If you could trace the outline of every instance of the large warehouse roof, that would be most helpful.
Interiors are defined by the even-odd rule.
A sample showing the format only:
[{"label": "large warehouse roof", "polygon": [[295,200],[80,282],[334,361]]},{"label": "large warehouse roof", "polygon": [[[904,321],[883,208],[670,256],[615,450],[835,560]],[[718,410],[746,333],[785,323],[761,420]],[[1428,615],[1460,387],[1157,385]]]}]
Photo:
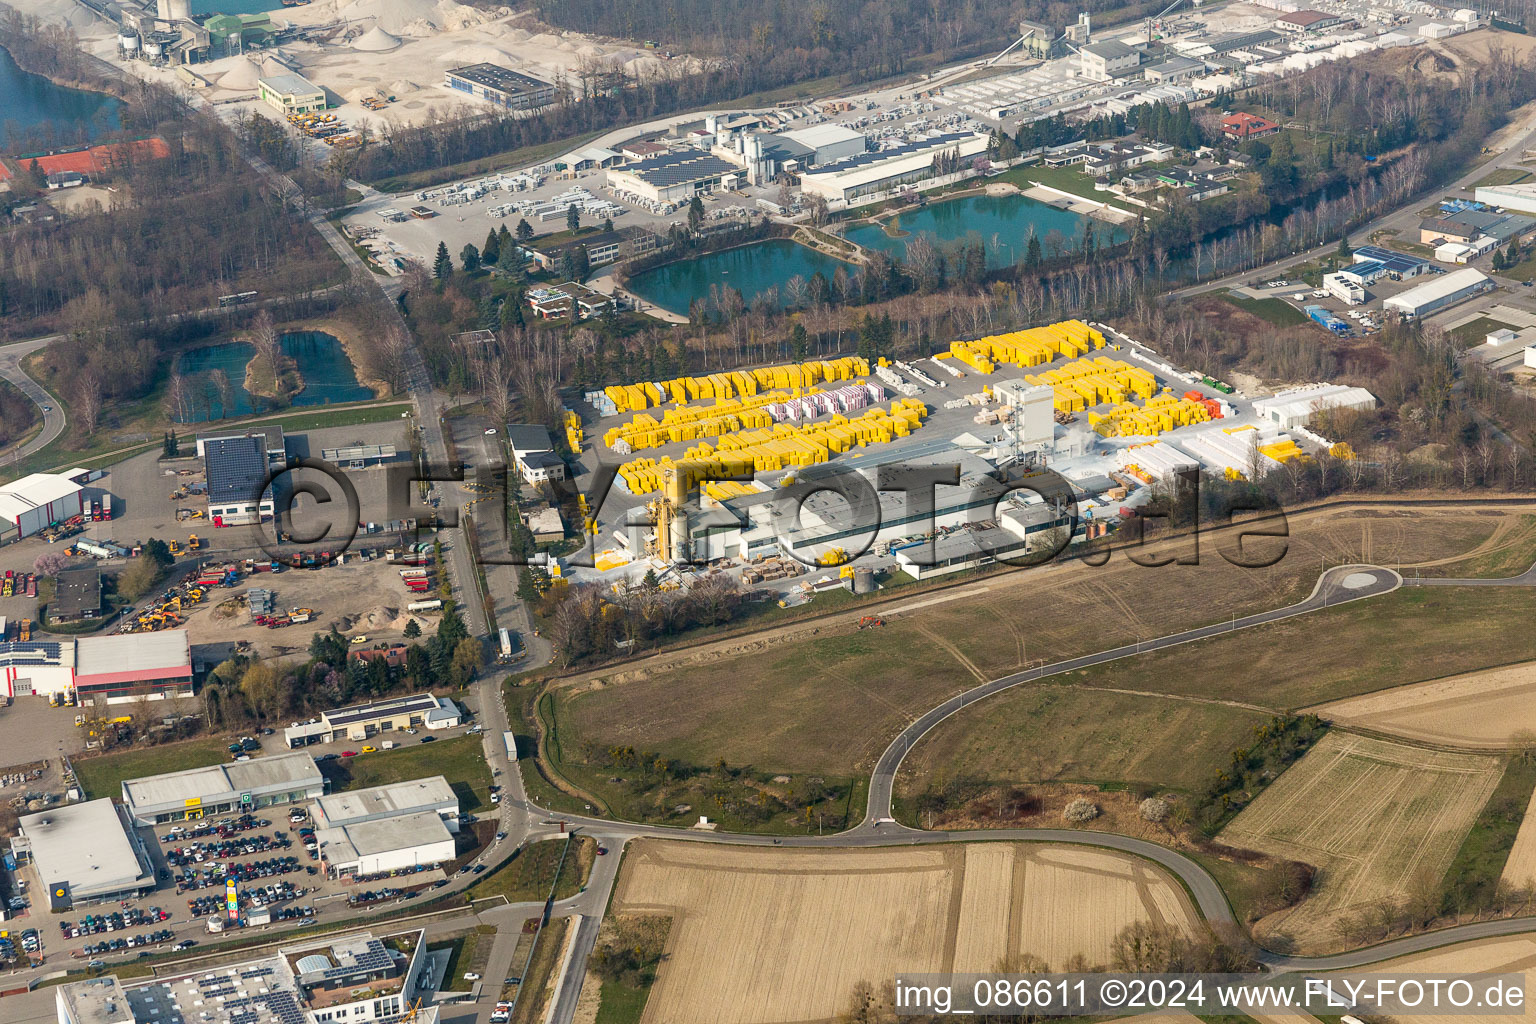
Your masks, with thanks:
[{"label": "large warehouse roof", "polygon": [[0,488],[0,518],[7,518],[14,521],[27,512],[70,496],[82,490],[80,485],[67,476],[47,473],[33,473]]},{"label": "large warehouse roof", "polygon": [[425,811],[410,814],[359,822],[334,828],[317,829],[316,839],[328,864],[347,865],[362,858],[444,842],[452,842],[453,838],[440,816],[434,812]]},{"label": "large warehouse roof", "polygon": [[200,799],[226,794],[240,794],[261,790],[276,790],[322,784],[322,776],[312,756],[306,753],[288,753],[152,776],[122,782],[124,800],[131,805],[146,806],[181,803],[190,799]]},{"label": "large warehouse roof", "polygon": [[781,137],[791,140],[813,150],[841,143],[858,140],[862,142],[866,138],[863,134],[842,124],[832,123],[825,123],[780,133]]},{"label": "large warehouse roof", "polygon": [[316,802],[320,817],[331,826],[338,826],[367,818],[399,816],[450,803],[457,807],[457,798],[444,776],[431,777],[322,796]]},{"label": "large warehouse roof", "polygon": [[110,682],[144,681],[191,676],[192,667],[187,630],[178,629],[110,636],[84,637],[77,641],[76,670],[77,681],[82,685],[100,685]]},{"label": "large warehouse roof", "polygon": [[1384,304],[1400,308],[1411,309],[1446,298],[1466,289],[1491,280],[1485,275],[1474,268],[1467,268],[1436,277],[1429,281],[1385,300]]},{"label": "large warehouse roof", "polygon": [[235,437],[213,438],[203,443],[209,501],[215,503],[225,501],[256,501],[268,476],[268,458],[264,439],[260,434]]},{"label": "large warehouse roof", "polygon": [[103,798],[83,803],[66,805],[21,817],[19,821],[20,832],[28,841],[42,881],[49,885],[67,881],[74,899],[114,894],[154,882],[151,867],[142,862],[136,845],[130,838],[127,827],[110,798]]}]

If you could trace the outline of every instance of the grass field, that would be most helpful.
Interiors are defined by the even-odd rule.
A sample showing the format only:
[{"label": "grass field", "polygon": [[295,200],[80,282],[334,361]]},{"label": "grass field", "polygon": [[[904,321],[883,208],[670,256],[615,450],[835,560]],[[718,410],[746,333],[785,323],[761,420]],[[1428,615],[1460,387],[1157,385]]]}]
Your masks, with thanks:
[{"label": "grass field", "polygon": [[[1536,779],[1528,786],[1533,792],[1527,800],[1521,814],[1515,836],[1510,844],[1500,878],[1506,884],[1517,888],[1536,887]],[[1505,788],[1511,778],[1527,778],[1531,775],[1530,762],[1517,758],[1506,771],[1505,779],[1501,780],[1501,790]],[[1513,800],[1518,800],[1518,791],[1512,791],[1507,795]],[[1494,800],[1498,799],[1500,794],[1496,792]]]},{"label": "grass field", "polygon": [[[567,757],[625,745],[708,766],[718,759],[774,772],[852,775],[868,767],[890,739],[914,717],[958,691],[1030,665],[1096,651],[1299,600],[1309,594],[1321,566],[1369,556],[1385,565],[1428,561],[1472,551],[1490,540],[1500,516],[1349,514],[1292,517],[1285,556],[1269,568],[1238,568],[1217,554],[1231,541],[1229,532],[1205,535],[1199,565],[1142,568],[1117,555],[1102,569],[1077,564],[986,579],[917,602],[921,610],[887,616],[884,628],[859,631],[857,615],[667,654],[577,679],[559,692],[558,723]],[[1330,612],[1121,663],[1071,680],[1136,690],[1189,693],[1290,708],[1401,682],[1390,673],[1426,669],[1418,680],[1523,657],[1536,658],[1536,639],[1522,635],[1520,609],[1536,608],[1531,596],[1508,592],[1470,597],[1464,634],[1432,620],[1408,623],[1419,610],[1439,611],[1454,591],[1371,601],[1372,615]],[[1333,688],[1306,685],[1317,662],[1342,673],[1362,648],[1384,668],[1372,686],[1341,678]],[[1318,642],[1338,614],[1387,646]],[[1303,665],[1290,655],[1300,641],[1313,659]],[[1277,691],[1270,681],[1295,677],[1294,692]],[[1405,630],[1403,657],[1396,657],[1394,630]],[[1379,623],[1372,616],[1395,606],[1408,605]]]},{"label": "grass field", "polygon": [[571,842],[569,852],[562,865],[562,853],[566,846],[566,841],[553,839],[527,844],[509,861],[471,886],[466,894],[473,900],[502,897],[512,902],[542,902],[550,893],[556,870],[560,869],[559,884],[555,886],[555,899],[564,899],[576,894],[585,885],[595,856],[596,842],[589,837],[579,836]]},{"label": "grass field", "polygon": [[1221,842],[1310,863],[1320,868],[1312,894],[1294,909],[1261,925],[1260,936],[1280,932],[1292,938],[1301,952],[1320,952],[1349,946],[1350,919],[1372,914],[1377,907],[1403,903],[1426,888],[1434,892],[1499,779],[1503,762],[1494,756],[1435,751],[1379,740],[1333,733],[1327,736],[1248,807],[1219,836]]},{"label": "grass field", "polygon": [[217,738],[203,738],[160,746],[80,758],[70,760],[78,781],[89,799],[121,798],[121,783],[127,780],[221,763],[229,760],[228,741]]},{"label": "grass field", "polygon": [[464,735],[424,745],[418,744],[324,763],[321,770],[331,779],[333,793],[440,775],[444,776],[458,797],[461,811],[472,812],[490,808],[490,777],[479,736]]},{"label": "grass field", "polygon": [[1501,329],[1512,329],[1511,324],[1484,316],[1456,328],[1449,333],[1462,348],[1470,348],[1486,343],[1486,335]]},{"label": "grass field", "polygon": [[1518,168],[1497,168],[1473,185],[1472,188],[1490,187],[1513,184],[1523,181],[1531,176],[1531,172]]},{"label": "grass field", "polygon": [[1411,575],[1453,578],[1506,578],[1519,575],[1536,564],[1536,515],[1504,516],[1488,539],[1463,556],[1436,560],[1436,564],[1421,565],[1411,569]]},{"label": "grass field", "polygon": [[1282,299],[1273,297],[1260,299],[1256,299],[1229,292],[1220,296],[1221,301],[1252,314],[1269,323],[1279,326],[1292,326],[1308,323],[1309,319],[1304,313]]},{"label": "grass field", "polygon": [[1498,884],[1502,880],[1519,889],[1529,885],[1535,872],[1529,847],[1517,851],[1519,834],[1523,831],[1527,812],[1536,786],[1536,764],[1527,756],[1518,756],[1508,761],[1493,793],[1483,806],[1457,852],[1447,873],[1443,909],[1455,914],[1490,907],[1496,902]]},{"label": "grass field", "polygon": [[[516,1007],[509,1024],[534,1024],[544,1020],[563,955],[567,933],[572,921],[570,917],[559,917],[551,920],[538,934],[536,948],[516,989]],[[522,960],[514,957],[513,971],[524,971]]]},{"label": "grass field", "polygon": [[1046,683],[999,696],[951,717],[925,738],[905,761],[897,792],[908,798],[943,776],[976,774],[995,782],[1085,782],[1110,786],[1124,785],[1188,791],[1203,785],[1229,762],[1230,751],[1251,742],[1253,727],[1270,719],[1269,714],[1222,705],[1060,686]]},{"label": "grass field", "polygon": [[1060,845],[986,843],[930,848],[819,851],[755,850],[645,840],[631,846],[611,905],[615,914],[665,914],[674,921],[664,960],[642,1018],[645,1022],[735,1024],[827,1020],[848,1009],[853,987],[863,980],[884,988],[897,972],[993,970],[1003,959],[1032,953],[1058,969],[1076,953],[1096,964],[1106,964],[1113,936],[1137,920],[1189,931],[1197,921],[1183,891],[1171,878],[1147,862],[1114,853]]}]

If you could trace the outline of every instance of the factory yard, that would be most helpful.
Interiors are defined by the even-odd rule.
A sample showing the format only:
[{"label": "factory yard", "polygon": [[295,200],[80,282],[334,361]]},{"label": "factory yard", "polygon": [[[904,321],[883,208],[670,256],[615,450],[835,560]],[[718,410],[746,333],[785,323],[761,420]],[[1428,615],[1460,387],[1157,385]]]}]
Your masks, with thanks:
[{"label": "factory yard", "polygon": [[1159,869],[1134,857],[1067,846],[993,843],[938,848],[817,851],[753,850],[641,840],[630,847],[612,903],[613,913],[666,915],[673,919],[665,959],[642,1018],[643,1022],[749,1024],[832,1020],[848,1009],[854,986],[863,980],[882,988],[897,972],[986,971],[1026,954],[1042,958],[1058,971],[1077,953],[1095,965],[1109,962],[1111,941],[1122,928],[1139,921],[1190,933],[1199,920],[1181,888]]},{"label": "factory yard", "polygon": [[1447,752],[1331,732],[1236,817],[1218,837],[1221,842],[1311,864],[1320,869],[1312,893],[1297,906],[1258,923],[1257,936],[1284,934],[1294,940],[1299,952],[1314,953],[1350,947],[1351,922],[1382,907],[1436,892],[1442,877],[1481,808],[1496,786],[1503,771],[1498,757]]},{"label": "factory yard", "polygon": [[1405,686],[1307,708],[1330,722],[1429,743],[1468,748],[1508,749],[1536,738],[1536,663],[1529,662]]}]

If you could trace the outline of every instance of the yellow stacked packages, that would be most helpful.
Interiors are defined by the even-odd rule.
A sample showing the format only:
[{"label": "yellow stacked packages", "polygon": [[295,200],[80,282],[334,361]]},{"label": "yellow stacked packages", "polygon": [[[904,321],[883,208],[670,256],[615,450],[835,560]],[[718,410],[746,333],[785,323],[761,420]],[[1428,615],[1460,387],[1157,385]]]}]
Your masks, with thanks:
[{"label": "yellow stacked packages", "polygon": [[809,388],[823,381],[849,380],[870,373],[867,361],[859,357],[844,357],[834,360],[789,364],[746,370],[725,371],[696,377],[680,377],[672,380],[606,387],[604,392],[620,412],[636,412],[670,403],[681,404],[700,399],[754,398],[762,390],[774,389]]},{"label": "yellow stacked packages", "polygon": [[1165,392],[1150,398],[1140,407],[1130,402],[1117,403],[1106,413],[1089,412],[1089,426],[1103,437],[1154,436],[1176,428],[1210,421],[1210,413],[1204,404]]}]

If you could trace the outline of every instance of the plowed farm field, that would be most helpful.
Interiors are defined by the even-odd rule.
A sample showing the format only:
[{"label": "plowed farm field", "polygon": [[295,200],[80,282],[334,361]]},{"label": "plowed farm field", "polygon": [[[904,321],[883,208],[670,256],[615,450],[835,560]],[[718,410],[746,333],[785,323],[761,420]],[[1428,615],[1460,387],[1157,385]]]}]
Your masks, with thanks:
[{"label": "plowed farm field", "polygon": [[700,844],[642,841],[631,846],[612,904],[614,914],[664,914],[673,920],[666,954],[643,1016],[644,1024],[771,1024],[833,1020],[850,1008],[853,989],[862,980],[883,989],[900,972],[983,972],[1024,953],[1041,957],[1057,970],[1079,952],[1093,964],[1106,964],[1114,935],[1132,922],[1147,921],[1188,932],[1197,926],[1198,917],[1178,883],[1154,865],[1131,856],[1064,845],[983,843],[927,848],[815,851],[744,849]]},{"label": "plowed farm field", "polygon": [[1437,885],[1501,775],[1501,760],[1495,756],[1438,751],[1334,732],[1329,734],[1234,819],[1219,837],[1223,842],[1309,863],[1319,869],[1313,893],[1292,910],[1262,922],[1261,932],[1282,932],[1295,940],[1300,951],[1319,952],[1346,946],[1339,927],[1346,918],[1389,903],[1402,903],[1416,888]]},{"label": "plowed farm field", "polygon": [[1399,687],[1308,708],[1328,720],[1377,732],[1452,746],[1480,748],[1509,747],[1524,735],[1536,732],[1536,661]]}]

